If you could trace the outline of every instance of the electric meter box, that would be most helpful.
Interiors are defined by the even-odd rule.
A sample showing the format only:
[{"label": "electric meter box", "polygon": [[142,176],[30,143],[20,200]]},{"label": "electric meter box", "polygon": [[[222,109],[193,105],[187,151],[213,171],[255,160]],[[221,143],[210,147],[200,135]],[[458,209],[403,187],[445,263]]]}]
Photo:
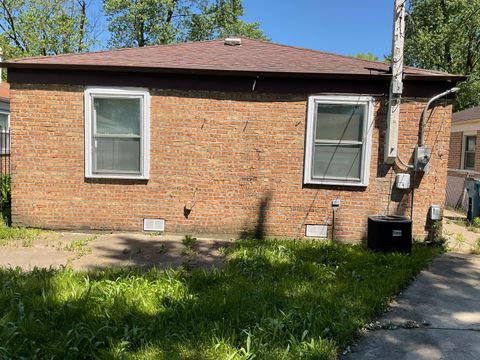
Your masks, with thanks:
[{"label": "electric meter box", "polygon": [[410,174],[406,173],[400,173],[396,175],[396,187],[399,189],[409,189],[410,187]]},{"label": "electric meter box", "polygon": [[428,171],[429,163],[431,155],[431,148],[423,147],[416,147],[415,151],[414,160],[414,167],[415,171],[426,172]]},{"label": "electric meter box", "polygon": [[441,220],[442,218],[442,213],[440,205],[432,205],[430,209],[430,216],[431,220]]}]

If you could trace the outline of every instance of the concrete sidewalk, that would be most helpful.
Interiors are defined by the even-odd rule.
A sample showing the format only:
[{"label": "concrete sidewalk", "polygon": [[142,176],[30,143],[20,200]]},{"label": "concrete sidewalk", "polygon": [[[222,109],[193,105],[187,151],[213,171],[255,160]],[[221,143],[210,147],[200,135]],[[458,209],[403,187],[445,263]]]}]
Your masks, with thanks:
[{"label": "concrete sidewalk", "polygon": [[387,359],[391,360],[408,359],[448,359],[463,360],[480,359],[480,256],[466,254],[448,253],[436,259],[427,270],[423,271],[414,282],[396,301],[389,312],[377,322],[373,323],[372,330],[367,332],[361,337],[356,345],[351,347],[352,352],[344,356],[343,359]]}]

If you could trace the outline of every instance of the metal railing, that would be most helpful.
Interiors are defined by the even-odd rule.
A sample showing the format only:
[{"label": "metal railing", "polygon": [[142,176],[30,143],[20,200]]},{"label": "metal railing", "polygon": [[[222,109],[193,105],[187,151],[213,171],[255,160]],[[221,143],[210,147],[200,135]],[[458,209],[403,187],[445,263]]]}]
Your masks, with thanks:
[{"label": "metal railing", "polygon": [[10,133],[9,129],[4,129],[0,126],[0,177],[3,177],[5,175],[10,175],[11,170],[10,157]]}]

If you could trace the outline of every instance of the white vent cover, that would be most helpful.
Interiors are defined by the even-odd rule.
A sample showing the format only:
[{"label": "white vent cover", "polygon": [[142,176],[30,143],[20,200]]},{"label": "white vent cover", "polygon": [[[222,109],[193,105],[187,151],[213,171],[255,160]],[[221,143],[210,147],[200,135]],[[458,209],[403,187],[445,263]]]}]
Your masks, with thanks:
[{"label": "white vent cover", "polygon": [[162,231],[162,233],[165,229],[165,220],[163,219],[144,219],[144,223],[143,230],[146,231]]},{"label": "white vent cover", "polygon": [[328,229],[327,225],[306,225],[306,236],[308,237],[323,238],[327,238],[327,235]]},{"label": "white vent cover", "polygon": [[230,38],[226,38],[224,41],[224,45],[233,46],[240,46],[242,42],[241,43],[241,38],[231,37]]}]

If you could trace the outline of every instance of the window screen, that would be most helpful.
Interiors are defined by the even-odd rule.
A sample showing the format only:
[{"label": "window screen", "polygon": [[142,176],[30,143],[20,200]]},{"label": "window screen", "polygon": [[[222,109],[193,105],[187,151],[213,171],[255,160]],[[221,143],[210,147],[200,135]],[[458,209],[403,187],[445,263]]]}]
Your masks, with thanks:
[{"label": "window screen", "polygon": [[476,140],[476,136],[466,136],[465,139],[465,143],[464,164],[464,168],[467,169],[474,169],[475,167],[475,156]]},{"label": "window screen", "polygon": [[131,173],[140,174],[141,170],[141,146],[142,100],[141,98],[113,98],[93,97],[93,145],[92,149],[93,169],[93,173]]},{"label": "window screen", "polygon": [[309,97],[307,123],[304,183],[310,184],[321,184],[366,186],[368,182],[368,172],[371,141],[371,128],[373,112],[373,98],[366,96],[352,96],[317,95]]},{"label": "window screen", "polygon": [[2,131],[8,131],[9,129],[9,115],[6,113],[0,113],[0,126]]},{"label": "window screen", "polygon": [[313,161],[313,177],[321,179],[356,180],[360,180],[361,172],[363,137],[363,133],[365,113],[365,105],[325,104],[317,104]]}]

